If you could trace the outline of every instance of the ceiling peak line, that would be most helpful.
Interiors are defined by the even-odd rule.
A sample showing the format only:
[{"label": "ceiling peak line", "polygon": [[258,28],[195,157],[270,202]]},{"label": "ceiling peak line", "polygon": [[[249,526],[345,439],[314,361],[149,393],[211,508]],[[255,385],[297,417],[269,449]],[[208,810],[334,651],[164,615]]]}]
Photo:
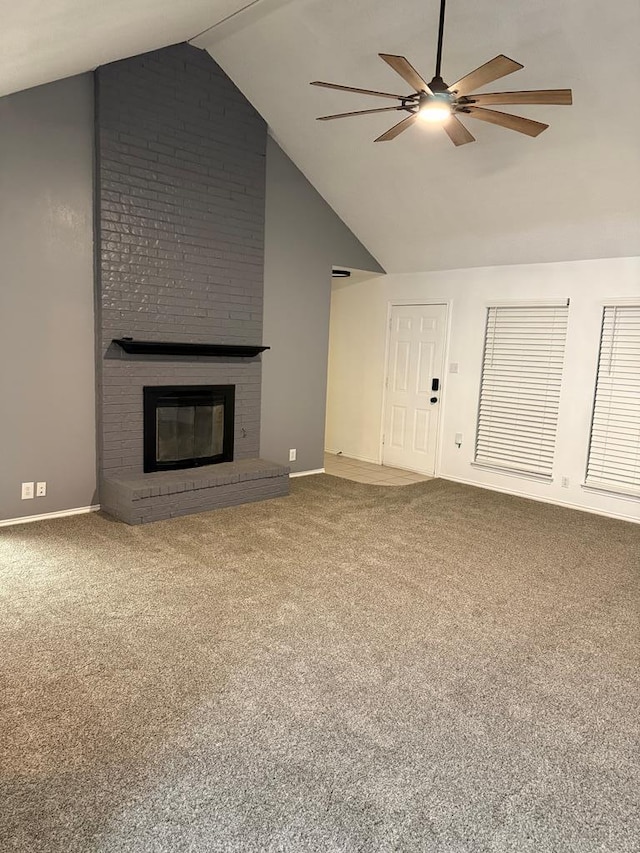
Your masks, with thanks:
[{"label": "ceiling peak line", "polygon": [[251,8],[264,1],[262,0],[251,0],[251,1],[235,11],[230,13],[205,29],[191,37],[188,41],[190,43],[200,38],[205,35]]}]

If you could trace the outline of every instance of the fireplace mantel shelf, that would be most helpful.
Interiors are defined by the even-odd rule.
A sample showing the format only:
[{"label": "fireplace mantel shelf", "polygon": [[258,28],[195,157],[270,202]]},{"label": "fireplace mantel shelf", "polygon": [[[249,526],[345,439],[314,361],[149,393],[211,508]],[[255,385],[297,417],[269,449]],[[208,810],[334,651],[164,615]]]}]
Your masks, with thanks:
[{"label": "fireplace mantel shelf", "polygon": [[252,358],[271,347],[265,346],[230,344],[213,344],[186,342],[165,342],[142,340],[135,340],[131,338],[122,338],[111,340],[129,354],[149,355],[184,356],[198,357],[205,356],[212,356],[238,358]]}]

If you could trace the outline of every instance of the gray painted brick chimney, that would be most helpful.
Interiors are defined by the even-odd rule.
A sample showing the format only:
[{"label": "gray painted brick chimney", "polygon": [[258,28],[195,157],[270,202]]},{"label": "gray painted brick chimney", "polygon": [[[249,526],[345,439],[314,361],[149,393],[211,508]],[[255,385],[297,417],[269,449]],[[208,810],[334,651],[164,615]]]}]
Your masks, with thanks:
[{"label": "gray painted brick chimney", "polygon": [[262,341],[266,124],[206,52],[182,44],[101,67],[96,73],[99,288],[98,292],[100,464],[103,477],[142,473],[142,387],[146,384],[236,384],[236,460],[259,456],[261,360],[158,358],[125,356],[110,340],[124,336],[156,340],[256,344]]}]

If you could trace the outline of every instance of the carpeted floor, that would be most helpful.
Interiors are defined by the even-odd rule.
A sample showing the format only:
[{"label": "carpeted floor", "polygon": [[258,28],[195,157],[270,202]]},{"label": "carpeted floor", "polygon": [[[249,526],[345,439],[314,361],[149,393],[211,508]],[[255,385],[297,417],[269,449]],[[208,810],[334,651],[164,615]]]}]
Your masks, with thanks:
[{"label": "carpeted floor", "polygon": [[436,480],[400,488],[369,486],[323,475],[293,481],[291,497],[131,529],[94,514],[0,531],[0,850],[24,853],[168,853],[224,851],[405,851],[555,853],[639,851],[638,627],[640,527]]}]

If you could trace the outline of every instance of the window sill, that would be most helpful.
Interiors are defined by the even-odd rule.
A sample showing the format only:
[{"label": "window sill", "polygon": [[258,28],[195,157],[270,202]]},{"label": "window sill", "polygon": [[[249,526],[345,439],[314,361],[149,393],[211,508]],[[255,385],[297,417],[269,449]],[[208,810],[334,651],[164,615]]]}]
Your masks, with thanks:
[{"label": "window sill", "polygon": [[504,475],[530,480],[547,483],[553,483],[553,478],[551,475],[539,474],[532,472],[521,471],[517,469],[505,468],[498,466],[474,461],[470,463],[472,467],[497,473]]},{"label": "window sill", "polygon": [[640,501],[640,492],[631,490],[627,490],[623,487],[618,487],[606,485],[597,485],[589,483],[584,483],[580,486],[586,491],[603,494],[609,496],[629,501]]}]

